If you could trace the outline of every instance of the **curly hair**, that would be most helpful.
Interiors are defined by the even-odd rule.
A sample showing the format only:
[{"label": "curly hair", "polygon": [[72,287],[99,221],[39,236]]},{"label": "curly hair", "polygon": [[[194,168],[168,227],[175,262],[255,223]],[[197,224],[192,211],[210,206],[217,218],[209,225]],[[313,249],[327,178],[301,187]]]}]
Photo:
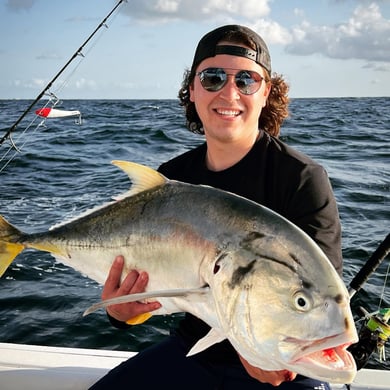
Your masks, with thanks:
[{"label": "curly hair", "polygon": [[[288,95],[289,87],[281,75],[275,74],[271,77],[268,72],[264,69],[266,77],[265,81],[271,83],[271,89],[265,106],[262,110],[258,122],[259,129],[262,129],[274,137],[278,137],[280,133],[280,129],[282,122],[289,116],[288,108],[289,100]],[[196,73],[196,64],[193,64],[191,69],[185,70],[181,87],[178,94],[180,105],[184,107],[186,116],[187,128],[192,132],[198,134],[204,134],[203,126],[195,107],[194,103],[190,101],[190,87],[194,80]],[[253,48],[253,43],[249,41],[247,37],[240,34],[233,34],[223,39],[229,43],[243,44]]]}]

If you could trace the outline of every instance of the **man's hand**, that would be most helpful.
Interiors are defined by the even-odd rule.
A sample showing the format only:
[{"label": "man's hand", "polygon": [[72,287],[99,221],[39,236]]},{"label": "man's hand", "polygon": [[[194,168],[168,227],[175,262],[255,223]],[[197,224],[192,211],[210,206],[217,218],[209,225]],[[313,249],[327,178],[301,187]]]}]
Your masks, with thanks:
[{"label": "man's hand", "polygon": [[[102,299],[104,300],[125,295],[144,292],[148,281],[148,274],[145,272],[139,272],[135,270],[130,271],[121,284],[120,282],[124,264],[124,256],[117,256],[112,265],[102,292]],[[148,303],[133,302],[109,306],[107,309],[108,314],[117,320],[124,322],[141,314],[148,313],[161,307],[160,303],[156,301]]]},{"label": "man's hand", "polygon": [[296,378],[297,374],[287,370],[275,371],[267,371],[251,365],[242,357],[239,354],[239,357],[244,367],[250,376],[259,381],[263,383],[268,383],[274,386],[278,386],[282,383],[287,381],[291,381]]}]

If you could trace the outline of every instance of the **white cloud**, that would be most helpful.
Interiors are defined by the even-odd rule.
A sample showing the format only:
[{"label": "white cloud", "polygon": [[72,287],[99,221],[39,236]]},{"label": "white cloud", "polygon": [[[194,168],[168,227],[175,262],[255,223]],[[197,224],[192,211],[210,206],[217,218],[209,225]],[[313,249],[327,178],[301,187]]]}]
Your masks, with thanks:
[{"label": "white cloud", "polygon": [[371,61],[375,61],[386,62],[390,61],[390,20],[383,17],[379,7],[375,2],[369,5],[362,5],[357,7],[347,22],[332,26],[313,26],[306,20],[292,30],[293,41],[287,47],[287,51],[292,54],[303,55],[308,55],[316,53],[320,53],[330,58],[345,59],[361,59]]},{"label": "white cloud", "polygon": [[22,88],[33,89],[37,89],[42,88],[45,84],[45,80],[43,79],[37,78],[33,78],[30,80],[24,80],[16,79],[11,81],[10,84],[15,87]]},{"label": "white cloud", "polygon": [[291,35],[288,30],[276,22],[268,18],[271,11],[269,4],[272,0],[150,0],[146,2],[142,0],[134,0],[129,4],[124,6],[121,10],[133,19],[151,22],[167,22],[173,20],[196,21],[196,20],[207,21],[223,21],[226,23],[242,23],[252,28],[261,35],[265,39],[267,43],[286,44],[291,42]]},{"label": "white cloud", "polygon": [[285,45],[287,53],[299,55],[310,55],[318,53],[330,58],[343,59],[361,59],[369,61],[386,62],[390,61],[390,20],[383,17],[379,7],[380,1],[370,3],[366,0],[359,1],[350,18],[338,24],[330,25],[316,25],[304,19],[306,14],[301,8],[293,8],[293,14],[303,19],[300,25],[291,28],[284,26],[270,18],[272,0],[150,0],[146,2],[142,0],[134,0],[121,9],[133,19],[152,22],[166,22],[174,20],[189,20],[216,21],[221,20],[234,23],[243,23],[251,27],[263,37],[268,44],[276,44]]},{"label": "white cloud", "polygon": [[268,19],[261,19],[254,24],[249,26],[261,36],[266,41],[267,45],[273,44],[277,44],[286,45],[292,41],[292,36],[290,32],[285,28],[276,22]]},{"label": "white cloud", "polygon": [[14,11],[26,10],[31,9],[34,4],[37,1],[35,0],[7,0],[6,5],[6,6],[9,10]]},{"label": "white cloud", "polygon": [[41,60],[57,60],[62,59],[62,55],[61,57],[58,53],[51,52],[53,53],[43,53],[36,56],[36,59]]},{"label": "white cloud", "polygon": [[78,89],[82,89],[86,88],[91,89],[95,89],[97,86],[96,82],[93,80],[89,80],[84,78],[80,78],[74,82],[75,87]]},{"label": "white cloud", "polygon": [[362,66],[363,69],[367,69],[372,70],[379,72],[390,72],[390,63],[375,63],[369,62]]},{"label": "white cloud", "polygon": [[204,5],[203,4],[201,10],[205,16],[206,15],[213,17],[219,13],[224,13],[229,16],[240,16],[246,19],[251,20],[268,15],[270,11],[267,0],[261,0],[263,1],[255,0],[214,0],[208,1],[203,1]]},{"label": "white cloud", "polygon": [[147,1],[141,0],[133,0],[123,7],[122,11],[133,19],[140,19],[146,21],[153,21],[165,22],[171,20],[217,20],[228,17],[234,19],[256,20],[269,14],[270,8],[268,4],[270,0],[151,0]]},{"label": "white cloud", "polygon": [[305,15],[305,13],[303,9],[298,8],[294,8],[293,13],[296,16],[304,17]]}]

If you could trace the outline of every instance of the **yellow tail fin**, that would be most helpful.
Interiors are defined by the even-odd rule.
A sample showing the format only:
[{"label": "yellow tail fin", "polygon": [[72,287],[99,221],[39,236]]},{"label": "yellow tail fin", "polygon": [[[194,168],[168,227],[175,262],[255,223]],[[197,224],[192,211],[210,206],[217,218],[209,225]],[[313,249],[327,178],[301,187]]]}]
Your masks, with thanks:
[{"label": "yellow tail fin", "polygon": [[0,242],[0,277],[1,277],[17,255],[24,249],[24,245],[20,244],[9,243],[1,241]]},{"label": "yellow tail fin", "polygon": [[25,247],[23,244],[16,243],[10,242],[15,240],[23,234],[20,231],[9,223],[0,215],[0,277],[2,276],[8,267],[14,259]]}]

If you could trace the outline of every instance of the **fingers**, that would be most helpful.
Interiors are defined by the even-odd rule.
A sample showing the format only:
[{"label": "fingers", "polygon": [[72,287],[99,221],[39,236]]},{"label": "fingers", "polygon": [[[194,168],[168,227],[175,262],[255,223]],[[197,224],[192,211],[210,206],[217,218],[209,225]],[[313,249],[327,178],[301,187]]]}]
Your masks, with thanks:
[{"label": "fingers", "polygon": [[134,293],[140,293],[145,291],[146,286],[148,282],[148,274],[142,271],[132,270],[126,276],[121,284],[121,276],[123,271],[124,265],[124,256],[117,256],[114,261],[111,267],[102,292],[102,299],[107,299],[115,297],[129,294]]},{"label": "fingers", "polygon": [[[117,296],[127,295],[130,294],[141,293],[145,291],[149,278],[147,272],[142,271],[131,270],[122,283],[122,284],[117,291]],[[134,316],[155,310],[161,307],[160,303],[156,301],[144,303],[142,302],[134,302],[127,304],[128,308],[130,305]]]},{"label": "fingers", "polygon": [[144,292],[148,282],[148,275],[146,272],[133,270],[128,273],[128,274],[123,281],[118,290],[118,295],[124,295],[137,293]]},{"label": "fingers", "polygon": [[[102,295],[103,300],[125,295],[144,292],[149,281],[148,274],[143,271],[132,270],[126,275],[121,284],[121,277],[124,267],[124,256],[117,256],[114,260],[103,288]],[[113,317],[121,321],[126,321],[134,317],[159,309],[161,305],[158,301],[145,303],[139,302],[133,302],[109,306],[106,311]]]},{"label": "fingers", "polygon": [[104,286],[102,296],[105,300],[106,298],[104,297],[111,297],[114,292],[119,288],[120,284],[121,275],[123,270],[124,264],[124,260],[123,256],[117,256],[114,260],[114,261],[111,267],[105,283]]}]

